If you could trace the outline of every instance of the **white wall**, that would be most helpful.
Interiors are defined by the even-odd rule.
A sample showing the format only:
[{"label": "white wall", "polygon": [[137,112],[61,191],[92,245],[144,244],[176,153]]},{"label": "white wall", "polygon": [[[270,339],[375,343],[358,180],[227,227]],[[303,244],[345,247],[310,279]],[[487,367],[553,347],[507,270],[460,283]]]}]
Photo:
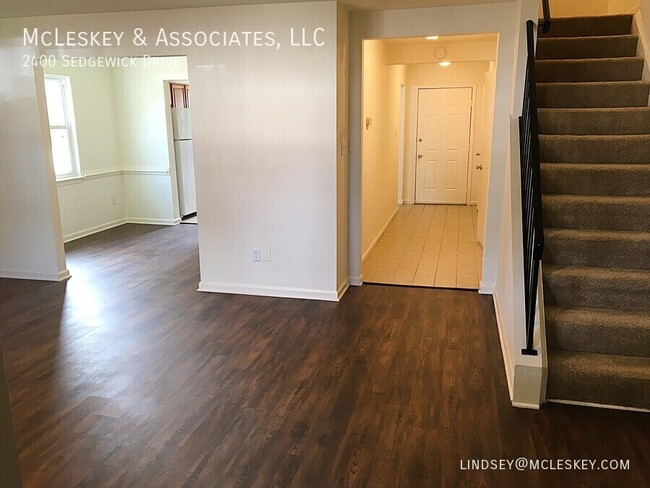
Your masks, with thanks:
[{"label": "white wall", "polygon": [[[518,33],[516,41],[511,44],[514,49],[515,68],[513,72],[514,85],[510,103],[512,116],[508,120],[510,138],[503,175],[504,180],[503,194],[500,200],[502,218],[499,224],[499,249],[496,286],[494,292],[494,299],[502,349],[510,393],[513,404],[524,407],[535,408],[543,401],[545,384],[545,351],[542,346],[542,335],[538,329],[534,345],[539,352],[539,356],[525,356],[520,353],[525,344],[525,321],[521,197],[519,162],[518,123],[517,118],[521,113],[523,102],[523,93],[527,52],[526,43],[526,21],[535,18],[538,8],[536,0],[522,0],[517,3],[517,18]],[[489,189],[489,199],[494,197]],[[498,162],[493,159],[493,166]]]},{"label": "white wall", "polygon": [[[43,131],[39,124],[33,68],[21,68],[22,52],[87,55],[187,55],[193,102],[192,112],[197,184],[197,204],[201,214],[200,241],[201,290],[328,299],[337,300],[336,35],[337,6],[335,2],[241,6],[0,20],[2,86],[3,121],[0,145],[12,191],[3,195],[0,228],[11,229],[11,234],[3,233],[0,270],[11,263],[20,270],[56,273],[65,268],[55,255],[61,240],[51,225],[58,217],[57,201],[46,197],[49,188],[56,189],[40,140]],[[67,31],[125,31],[129,37],[137,26],[149,34],[150,44],[146,49],[125,41],[120,48],[21,48],[24,26]],[[155,47],[152,39],[161,27],[171,31],[273,31],[282,48],[230,47]],[[325,46],[290,47],[290,28],[325,29],[320,38]],[[271,262],[252,263],[251,247],[271,248]],[[7,120],[12,120],[11,129],[5,129]],[[13,188],[23,191],[23,196],[16,195]]]},{"label": "white wall", "polygon": [[[639,0],[640,12],[645,36],[647,41],[650,41],[649,37],[650,35],[650,0]],[[647,54],[650,56],[650,53]]]},{"label": "white wall", "polygon": [[337,292],[340,298],[349,285],[348,259],[349,227],[348,216],[349,205],[348,196],[348,176],[349,172],[348,157],[348,120],[349,116],[348,111],[349,102],[348,91],[349,35],[349,13],[346,7],[339,4],[337,8],[337,281]]},{"label": "white wall", "polygon": [[[574,0],[550,0],[551,18],[555,17],[596,16],[612,15],[616,14],[633,13],[639,5],[640,0],[582,0],[578,1]],[[541,17],[541,6],[540,8],[540,19]]]},{"label": "white wall", "polygon": [[117,133],[116,102],[113,80],[114,68],[77,68],[65,67],[60,62],[55,66],[46,66],[43,71],[47,74],[56,74],[69,76],[76,126],[79,163],[82,174],[89,175],[87,180],[77,179],[58,183],[57,187],[64,240],[70,240],[123,222],[125,211],[123,183],[120,172],[122,159]]},{"label": "white wall", "polygon": [[[368,255],[397,210],[398,157],[400,84],[405,83],[405,66],[387,64],[388,46],[381,40],[364,41],[363,52],[363,143],[362,166],[362,226],[361,243],[364,259]],[[371,124],[367,127],[365,123],[366,118],[371,118]]]},{"label": "white wall", "polygon": [[[0,277],[53,280],[65,279],[69,275],[65,266],[61,227],[51,155],[46,114],[44,108],[45,94],[42,86],[37,92],[34,80],[37,76],[42,80],[42,69],[20,69],[21,56],[30,52],[17,42],[11,42],[15,47],[11,49],[0,49],[0,69],[4,75],[0,77],[0,170],[3,179],[0,188]],[[3,46],[8,44],[5,25],[0,21],[0,36]]]},{"label": "white wall", "polygon": [[152,60],[136,59],[136,67],[123,67],[115,70],[114,82],[117,105],[118,136],[120,143],[124,173],[126,219],[131,222],[171,224],[181,217],[175,211],[174,199],[176,196],[171,187],[177,183],[171,176],[170,168],[175,162],[170,160],[168,149],[168,137],[164,80],[183,80],[188,78],[187,61],[185,57],[169,57]]},{"label": "white wall", "polygon": [[45,73],[67,75],[70,79],[76,123],[80,168],[85,178],[57,183],[64,239],[68,241],[127,222],[170,224],[177,222],[179,216],[175,210],[173,188],[176,183],[169,171],[171,163],[169,157],[164,85],[163,80],[187,79],[187,65],[185,57],[169,57],[146,60],[141,58],[133,59],[132,65],[119,67],[65,67],[60,59],[55,66],[44,68]]}]

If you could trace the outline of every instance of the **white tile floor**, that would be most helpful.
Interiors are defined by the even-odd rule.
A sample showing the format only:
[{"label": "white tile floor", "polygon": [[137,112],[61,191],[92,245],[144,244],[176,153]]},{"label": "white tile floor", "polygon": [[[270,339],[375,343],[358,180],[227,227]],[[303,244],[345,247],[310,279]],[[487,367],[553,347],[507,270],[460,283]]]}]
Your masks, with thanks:
[{"label": "white tile floor", "polygon": [[364,282],[448,288],[478,289],[482,267],[482,248],[476,238],[476,224],[477,216],[476,207],[470,206],[442,205],[402,205],[397,214],[363,264]]}]

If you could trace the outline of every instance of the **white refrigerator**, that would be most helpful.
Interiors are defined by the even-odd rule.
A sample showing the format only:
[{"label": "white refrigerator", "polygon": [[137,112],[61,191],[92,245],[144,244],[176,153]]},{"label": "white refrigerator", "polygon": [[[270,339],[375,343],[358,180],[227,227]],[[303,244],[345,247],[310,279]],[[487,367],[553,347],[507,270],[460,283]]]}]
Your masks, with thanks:
[{"label": "white refrigerator", "polygon": [[172,108],[172,119],[176,166],[180,210],[181,218],[197,212],[195,180],[190,112],[190,109],[184,108]]}]

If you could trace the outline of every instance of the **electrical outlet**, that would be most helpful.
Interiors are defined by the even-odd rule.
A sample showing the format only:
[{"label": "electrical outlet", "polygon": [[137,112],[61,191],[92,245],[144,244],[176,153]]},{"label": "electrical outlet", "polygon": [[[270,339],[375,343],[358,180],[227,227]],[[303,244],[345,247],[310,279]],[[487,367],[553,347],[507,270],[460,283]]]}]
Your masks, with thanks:
[{"label": "electrical outlet", "polygon": [[253,248],[252,251],[252,261],[255,262],[259,262],[262,260],[261,251],[259,248]]},{"label": "electrical outlet", "polygon": [[117,202],[116,196],[113,196],[112,199],[112,205],[115,206]]}]

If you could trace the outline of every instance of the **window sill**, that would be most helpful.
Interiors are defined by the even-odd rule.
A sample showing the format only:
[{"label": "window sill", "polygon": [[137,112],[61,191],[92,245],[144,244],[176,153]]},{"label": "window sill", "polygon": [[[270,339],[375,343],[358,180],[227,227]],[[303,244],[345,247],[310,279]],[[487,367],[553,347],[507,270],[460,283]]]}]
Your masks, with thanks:
[{"label": "window sill", "polygon": [[86,178],[82,175],[77,175],[79,176],[70,176],[61,178],[57,178],[56,181],[57,185],[63,185],[76,183],[84,180]]}]

